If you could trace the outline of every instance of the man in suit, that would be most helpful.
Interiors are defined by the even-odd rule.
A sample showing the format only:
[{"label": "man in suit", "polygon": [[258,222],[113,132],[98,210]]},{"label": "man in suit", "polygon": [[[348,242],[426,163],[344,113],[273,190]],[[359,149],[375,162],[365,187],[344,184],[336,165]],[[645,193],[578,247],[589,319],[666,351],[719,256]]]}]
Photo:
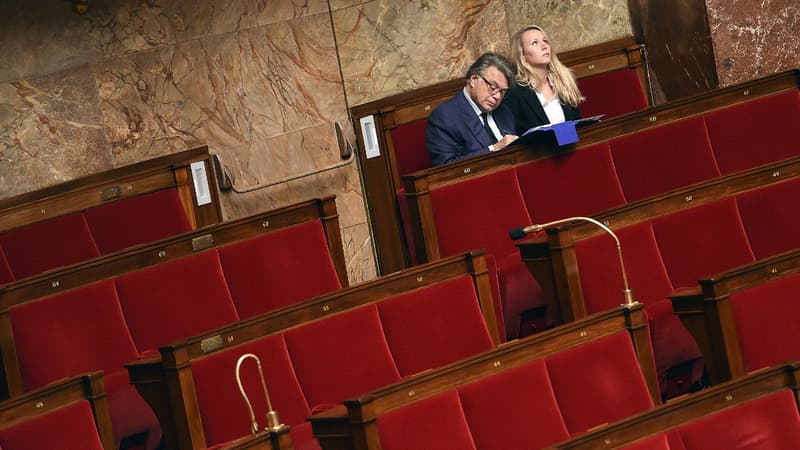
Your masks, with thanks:
[{"label": "man in suit", "polygon": [[514,77],[513,65],[504,57],[491,51],[480,56],[469,68],[466,75],[466,85],[463,90],[447,101],[438,106],[429,116],[426,131],[426,145],[434,166],[465,158],[503,149],[518,137],[509,131],[514,130],[514,118],[511,112],[501,104]]}]

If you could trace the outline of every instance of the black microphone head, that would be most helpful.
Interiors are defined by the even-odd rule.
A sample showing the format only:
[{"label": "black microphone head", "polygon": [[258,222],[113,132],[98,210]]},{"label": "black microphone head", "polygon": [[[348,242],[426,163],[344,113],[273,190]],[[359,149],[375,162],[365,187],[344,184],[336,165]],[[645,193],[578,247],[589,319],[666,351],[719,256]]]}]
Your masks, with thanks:
[{"label": "black microphone head", "polygon": [[513,240],[517,240],[523,238],[527,236],[527,234],[524,228],[526,227],[518,227],[514,229],[513,229],[509,232],[510,238]]}]

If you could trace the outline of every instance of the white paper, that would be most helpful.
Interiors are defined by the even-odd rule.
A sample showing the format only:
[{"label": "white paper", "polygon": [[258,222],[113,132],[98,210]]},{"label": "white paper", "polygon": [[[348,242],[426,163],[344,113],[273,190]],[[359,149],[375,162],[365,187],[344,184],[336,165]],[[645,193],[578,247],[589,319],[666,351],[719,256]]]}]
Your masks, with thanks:
[{"label": "white paper", "polygon": [[192,176],[196,199],[198,207],[212,202],[205,165],[203,161],[198,161],[190,164],[190,169]]},{"label": "white paper", "polygon": [[366,158],[374,158],[380,156],[380,148],[378,142],[377,135],[375,127],[374,116],[370,115],[360,119],[360,123],[362,132],[362,136],[365,147]]}]

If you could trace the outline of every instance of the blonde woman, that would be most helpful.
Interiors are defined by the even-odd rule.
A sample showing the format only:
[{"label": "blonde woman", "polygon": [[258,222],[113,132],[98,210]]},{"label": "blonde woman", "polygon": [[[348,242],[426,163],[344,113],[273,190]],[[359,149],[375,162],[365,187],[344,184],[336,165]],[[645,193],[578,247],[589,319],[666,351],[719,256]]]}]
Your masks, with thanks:
[{"label": "blonde woman", "polygon": [[505,102],[515,115],[515,126],[517,134],[521,135],[530,128],[541,125],[579,119],[578,104],[585,99],[578,89],[573,72],[559,61],[545,32],[539,26],[529,26],[515,33],[511,41],[511,60],[516,66],[515,82],[512,84]]}]

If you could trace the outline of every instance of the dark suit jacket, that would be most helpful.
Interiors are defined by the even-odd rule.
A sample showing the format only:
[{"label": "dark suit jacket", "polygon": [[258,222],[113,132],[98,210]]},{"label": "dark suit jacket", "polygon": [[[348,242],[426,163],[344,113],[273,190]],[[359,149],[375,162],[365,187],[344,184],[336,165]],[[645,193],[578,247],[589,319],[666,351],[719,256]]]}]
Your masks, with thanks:
[{"label": "dark suit jacket", "polygon": [[[485,130],[482,121],[472,108],[465,97],[463,91],[459,91],[454,97],[441,104],[429,115],[426,130],[426,143],[433,167],[439,165],[488,152],[488,147],[496,143],[496,139],[491,138]],[[514,126],[513,116],[502,102],[492,113],[495,122],[502,134],[513,134]]]},{"label": "dark suit jacket", "polygon": [[[521,135],[526,132],[530,128],[550,123],[542,106],[535,92],[529,88],[515,83],[514,82],[507,97],[503,102],[512,112],[515,118],[515,129],[517,135]],[[567,104],[561,103],[562,108],[564,112],[565,120],[575,120],[581,118],[578,109]]]}]

